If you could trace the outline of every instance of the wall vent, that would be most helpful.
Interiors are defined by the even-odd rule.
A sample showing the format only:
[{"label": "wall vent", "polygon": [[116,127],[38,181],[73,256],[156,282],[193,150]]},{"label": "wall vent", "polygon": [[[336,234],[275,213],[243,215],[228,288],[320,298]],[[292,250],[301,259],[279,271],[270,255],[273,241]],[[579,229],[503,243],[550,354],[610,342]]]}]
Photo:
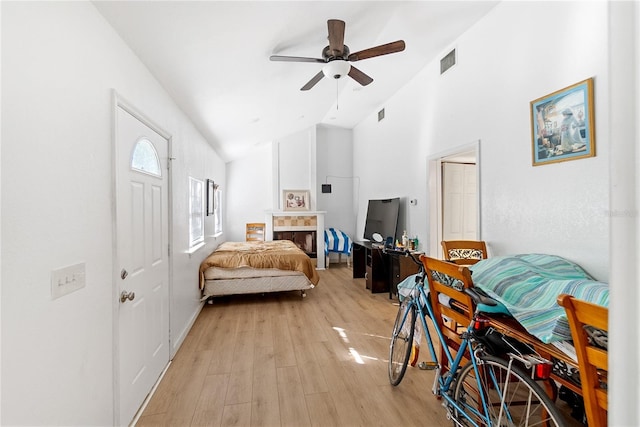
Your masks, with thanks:
[{"label": "wall vent", "polygon": [[441,75],[444,73],[454,65],[456,64],[456,50],[454,49],[446,55],[441,59],[440,64],[441,72],[440,70]]},{"label": "wall vent", "polygon": [[378,120],[379,122],[384,119],[385,115],[385,110],[384,108],[382,109],[378,112]]}]

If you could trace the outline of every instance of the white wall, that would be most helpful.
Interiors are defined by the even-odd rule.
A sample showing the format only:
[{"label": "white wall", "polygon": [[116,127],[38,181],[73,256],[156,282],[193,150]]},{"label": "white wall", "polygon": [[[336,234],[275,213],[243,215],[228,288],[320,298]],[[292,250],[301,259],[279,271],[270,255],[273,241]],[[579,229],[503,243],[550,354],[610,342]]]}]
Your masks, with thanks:
[{"label": "white wall", "polygon": [[[149,72],[89,2],[2,2],[2,205],[2,360],[2,425],[113,425],[114,396],[113,373],[113,302],[112,215],[112,88],[173,136],[173,219],[174,245],[171,332],[175,345],[199,309],[197,282],[199,261],[217,243],[211,239],[203,250],[188,256],[188,207],[186,186],[189,175],[225,184],[225,165]],[[80,262],[86,263],[86,287],[58,299],[50,298],[50,270]]]},{"label": "white wall", "polygon": [[[317,186],[315,190],[317,195],[317,208],[321,211],[326,211],[325,218],[326,229],[332,227],[344,231],[352,237],[355,231],[354,192],[358,193],[359,183],[359,178],[353,176],[352,170],[353,164],[352,130],[324,125],[318,125],[316,129],[317,135],[316,142]],[[321,193],[321,185],[326,183],[331,184],[332,188],[332,193]]]},{"label": "white wall", "polygon": [[316,210],[316,132],[314,127],[289,135],[253,151],[251,155],[233,161],[228,164],[227,174],[230,187],[226,198],[227,214],[226,228],[227,232],[225,241],[243,241],[245,237],[245,223],[250,222],[264,222],[266,212],[282,210],[282,190],[310,190],[311,210]]},{"label": "white wall", "polygon": [[[0,242],[2,242],[2,182],[1,175],[2,155],[1,157],[2,149],[2,120],[0,120]],[[0,333],[0,424],[2,419],[2,347],[1,330]],[[2,273],[1,250],[1,245],[0,247],[0,323],[2,318]],[[0,99],[2,99],[2,57],[0,54]],[[2,46],[2,8],[0,5],[0,46]],[[0,103],[0,117],[2,117],[2,103]]]},{"label": "white wall", "polygon": [[640,358],[640,336],[638,307],[640,303],[638,248],[640,226],[640,176],[637,169],[640,164],[640,151],[637,144],[640,139],[640,127],[637,122],[640,111],[640,51],[640,8],[637,2],[611,2],[609,20],[611,24],[609,44],[610,54],[610,102],[609,106],[611,123],[609,137],[611,143],[610,170],[610,182],[611,200],[609,213],[611,230],[610,234],[611,292],[609,308],[609,357],[609,426],[640,426],[640,367],[637,362]]},{"label": "white wall", "polygon": [[[419,205],[406,207],[405,218],[410,235],[417,234],[423,243],[427,242],[428,225],[426,164],[429,156],[480,140],[481,236],[488,241],[494,255],[528,252],[554,253],[578,262],[599,279],[608,280],[608,161],[609,154],[607,104],[608,100],[607,37],[607,4],[603,2],[581,2],[579,8],[572,2],[503,2],[444,51],[443,55],[455,46],[459,62],[443,75],[439,75],[439,59],[433,62],[384,105],[387,117],[379,123],[374,112],[354,129],[354,174],[362,176],[358,230],[363,231],[366,200],[384,196],[417,197]],[[590,77],[595,78],[596,158],[531,167],[531,131],[529,111],[530,101]]]},{"label": "white wall", "polygon": [[282,194],[283,190],[310,190],[310,210],[315,211],[317,203],[316,196],[316,131],[315,127],[292,134],[282,138],[274,143],[274,183],[274,207],[278,210],[282,210],[283,206]]},{"label": "white wall", "polygon": [[[0,242],[2,242],[2,169],[2,120],[0,120]],[[2,337],[0,330],[0,424],[2,421]],[[2,251],[0,245],[0,322],[2,318],[2,261]],[[2,7],[0,7],[0,46],[2,46]],[[0,55],[0,82],[2,81],[2,55]],[[2,98],[2,84],[0,83],[0,100]],[[2,117],[2,103],[0,103],[0,117]]]},{"label": "white wall", "polygon": [[245,224],[252,222],[265,222],[265,212],[273,210],[273,190],[272,177],[273,173],[272,148],[271,143],[254,150],[249,156],[227,163],[227,176],[228,188],[226,200],[226,210],[228,214],[225,225],[225,234],[228,241],[245,241]]},{"label": "white wall", "polygon": [[[249,222],[264,222],[265,212],[282,209],[282,189],[291,189],[310,190],[312,210],[326,211],[325,222],[326,226],[339,228],[351,234],[355,230],[354,201],[354,182],[358,182],[352,175],[352,130],[322,125],[284,137],[273,143],[255,149],[250,155],[233,161],[227,164],[228,195],[226,205],[229,215],[225,227],[226,240],[236,241],[245,239],[245,224]],[[333,185],[333,192],[329,194],[321,194],[321,184],[328,182]]]}]

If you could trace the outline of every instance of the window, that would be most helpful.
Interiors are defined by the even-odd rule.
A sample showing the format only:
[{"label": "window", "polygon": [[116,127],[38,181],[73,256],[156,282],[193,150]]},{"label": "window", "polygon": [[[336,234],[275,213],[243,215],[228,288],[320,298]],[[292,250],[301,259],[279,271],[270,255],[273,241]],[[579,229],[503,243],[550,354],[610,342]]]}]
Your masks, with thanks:
[{"label": "window", "polygon": [[189,219],[189,247],[192,248],[204,242],[204,185],[203,181],[190,177],[189,178],[189,210],[190,214]]},{"label": "window", "polygon": [[131,162],[131,169],[137,171],[159,177],[161,176],[161,171],[160,162],[154,146],[148,139],[142,137],[136,144],[133,151]]},{"label": "window", "polygon": [[221,234],[223,232],[222,223],[222,190],[218,184],[214,184],[214,235]]}]

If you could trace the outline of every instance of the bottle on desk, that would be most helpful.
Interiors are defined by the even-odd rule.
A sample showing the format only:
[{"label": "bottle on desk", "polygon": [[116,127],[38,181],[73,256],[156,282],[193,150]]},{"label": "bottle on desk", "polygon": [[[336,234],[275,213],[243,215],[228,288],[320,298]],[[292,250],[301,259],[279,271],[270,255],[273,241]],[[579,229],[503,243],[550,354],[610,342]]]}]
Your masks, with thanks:
[{"label": "bottle on desk", "polygon": [[408,249],[409,249],[409,241],[406,229],[403,233],[402,238],[402,244],[403,248]]}]

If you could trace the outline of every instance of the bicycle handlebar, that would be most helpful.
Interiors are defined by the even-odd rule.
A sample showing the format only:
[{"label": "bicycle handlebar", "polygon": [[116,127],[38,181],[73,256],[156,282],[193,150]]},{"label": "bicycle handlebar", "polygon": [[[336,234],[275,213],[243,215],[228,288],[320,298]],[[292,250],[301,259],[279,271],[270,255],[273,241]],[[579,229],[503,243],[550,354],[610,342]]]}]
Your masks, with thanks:
[{"label": "bicycle handlebar", "polygon": [[408,249],[400,250],[389,248],[384,247],[382,252],[387,253],[393,255],[409,257],[414,263],[421,267],[423,267],[423,262],[418,259],[416,259],[416,256],[409,250]]}]

